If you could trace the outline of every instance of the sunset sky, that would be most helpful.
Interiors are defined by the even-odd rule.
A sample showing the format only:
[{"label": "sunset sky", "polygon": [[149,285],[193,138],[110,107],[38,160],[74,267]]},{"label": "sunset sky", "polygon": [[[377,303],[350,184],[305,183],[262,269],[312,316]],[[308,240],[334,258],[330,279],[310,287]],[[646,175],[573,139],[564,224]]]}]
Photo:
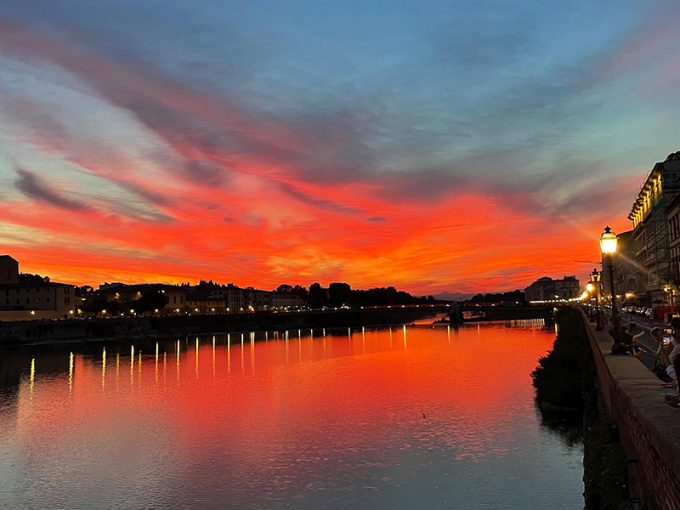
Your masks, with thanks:
[{"label": "sunset sky", "polygon": [[108,281],[196,281],[200,278],[270,289],[280,284],[345,281],[358,288],[392,285],[417,294],[523,289],[537,277],[575,274],[583,280],[599,258],[597,239],[606,223],[619,232],[632,228],[626,216],[651,166],[680,148],[679,2],[674,0],[460,1],[96,0],[3,0],[0,6],[0,251],[20,260],[22,271],[51,275],[54,280],[80,284]]}]

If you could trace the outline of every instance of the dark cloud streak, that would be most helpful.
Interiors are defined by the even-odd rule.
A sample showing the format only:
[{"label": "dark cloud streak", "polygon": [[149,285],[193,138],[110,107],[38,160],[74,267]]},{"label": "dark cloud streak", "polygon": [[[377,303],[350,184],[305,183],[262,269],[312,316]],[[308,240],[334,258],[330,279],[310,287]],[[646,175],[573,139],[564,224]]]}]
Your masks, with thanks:
[{"label": "dark cloud streak", "polygon": [[26,196],[56,207],[72,211],[91,211],[91,206],[64,196],[52,189],[34,173],[21,168],[17,168],[17,173],[19,177],[15,182],[15,187]]}]

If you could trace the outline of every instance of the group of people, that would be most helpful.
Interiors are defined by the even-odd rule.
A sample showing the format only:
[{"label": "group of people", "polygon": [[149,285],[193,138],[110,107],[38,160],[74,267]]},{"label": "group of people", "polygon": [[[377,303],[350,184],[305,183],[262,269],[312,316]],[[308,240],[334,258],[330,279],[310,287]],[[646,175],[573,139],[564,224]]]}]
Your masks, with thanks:
[{"label": "group of people", "polygon": [[673,407],[680,408],[680,388],[678,378],[680,374],[680,317],[672,318],[670,330],[666,333],[662,328],[655,328],[651,331],[652,335],[658,342],[656,366],[657,373],[665,371],[669,380],[663,385],[675,391],[665,397],[666,402]]},{"label": "group of people", "polygon": [[[651,329],[650,334],[659,343],[655,353],[655,364],[653,370],[663,382],[661,386],[674,390],[671,394],[666,395],[665,400],[671,407],[680,408],[680,388],[678,378],[680,374],[680,317],[674,317],[670,324],[670,328],[655,327]],[[632,331],[635,326],[632,322],[630,327],[623,326],[619,328],[618,335],[613,335],[615,340],[611,350],[612,354],[632,354],[638,357],[642,354],[642,350],[636,340],[644,335],[644,331],[633,335]]]}]

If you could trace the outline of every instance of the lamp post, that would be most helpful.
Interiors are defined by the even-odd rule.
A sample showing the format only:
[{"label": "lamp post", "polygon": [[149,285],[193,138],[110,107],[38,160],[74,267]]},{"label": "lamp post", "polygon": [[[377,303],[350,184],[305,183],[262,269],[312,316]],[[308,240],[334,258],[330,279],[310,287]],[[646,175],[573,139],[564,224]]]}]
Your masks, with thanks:
[{"label": "lamp post", "polygon": [[615,337],[618,338],[619,325],[619,321],[616,298],[616,294],[614,282],[614,272],[613,257],[617,250],[618,236],[613,232],[612,232],[610,227],[606,226],[604,231],[600,238],[600,248],[606,262],[609,273],[611,295],[612,317],[612,324]]},{"label": "lamp post", "polygon": [[593,308],[591,302],[593,294],[594,289],[595,289],[594,285],[591,281],[586,284],[586,290],[588,294],[589,298],[588,299],[588,308],[589,314],[591,321],[593,318]]},{"label": "lamp post", "polygon": [[601,272],[598,271],[596,267],[591,274],[591,279],[594,283],[595,287],[596,305],[596,330],[601,331],[603,327],[601,322],[600,313],[600,306],[601,278]]}]

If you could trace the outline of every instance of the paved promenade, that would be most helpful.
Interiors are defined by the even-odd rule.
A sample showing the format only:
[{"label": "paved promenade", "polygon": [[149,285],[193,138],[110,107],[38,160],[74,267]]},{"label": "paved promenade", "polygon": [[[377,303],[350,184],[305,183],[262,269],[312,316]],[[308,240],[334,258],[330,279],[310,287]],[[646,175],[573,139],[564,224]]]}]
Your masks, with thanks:
[{"label": "paved promenade", "polygon": [[656,352],[658,348],[658,342],[651,336],[650,331],[657,327],[666,328],[670,327],[668,323],[664,323],[635,314],[621,313],[620,320],[621,325],[630,326],[633,322],[635,326],[630,333],[634,335],[643,330],[646,334],[635,341],[643,348],[643,354],[639,360],[651,371],[654,365],[656,358]]}]

